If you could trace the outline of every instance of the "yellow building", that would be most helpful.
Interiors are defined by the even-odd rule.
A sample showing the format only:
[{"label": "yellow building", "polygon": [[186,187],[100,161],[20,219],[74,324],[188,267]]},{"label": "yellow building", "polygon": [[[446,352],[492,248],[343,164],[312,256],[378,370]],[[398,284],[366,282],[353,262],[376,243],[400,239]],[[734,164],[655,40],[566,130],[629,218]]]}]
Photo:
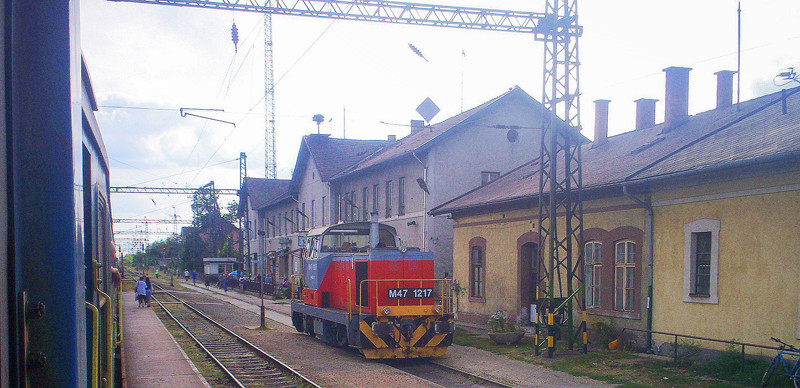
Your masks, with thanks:
[{"label": "yellow building", "polygon": [[[636,130],[611,137],[607,136],[608,101],[598,100],[594,141],[583,145],[583,236],[585,260],[581,269],[585,282],[584,299],[590,322],[602,320],[617,326],[771,345],[770,336],[800,346],[800,124],[800,87],[732,105],[731,72],[718,72],[717,108],[692,116],[688,115],[688,68],[668,68],[664,123],[655,125],[655,100],[637,100]],[[498,309],[526,317],[535,298],[537,272],[543,252],[539,249],[537,195],[539,177],[536,159],[487,184],[433,209],[433,215],[448,215],[454,219],[454,279],[465,291],[458,299],[458,320],[482,324]],[[673,338],[655,335],[636,344],[643,347],[652,338],[654,347]],[[710,342],[698,341],[699,346],[719,348]],[[754,347],[747,352],[760,353]]]}]

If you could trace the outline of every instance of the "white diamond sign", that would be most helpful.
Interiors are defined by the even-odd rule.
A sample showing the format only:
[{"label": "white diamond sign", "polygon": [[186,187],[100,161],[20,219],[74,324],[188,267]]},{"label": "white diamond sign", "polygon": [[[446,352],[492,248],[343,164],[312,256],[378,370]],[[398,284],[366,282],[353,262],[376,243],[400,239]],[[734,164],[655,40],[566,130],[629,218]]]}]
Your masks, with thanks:
[{"label": "white diamond sign", "polygon": [[426,122],[430,123],[430,122],[440,111],[440,109],[430,98],[426,98],[416,109],[416,110]]}]

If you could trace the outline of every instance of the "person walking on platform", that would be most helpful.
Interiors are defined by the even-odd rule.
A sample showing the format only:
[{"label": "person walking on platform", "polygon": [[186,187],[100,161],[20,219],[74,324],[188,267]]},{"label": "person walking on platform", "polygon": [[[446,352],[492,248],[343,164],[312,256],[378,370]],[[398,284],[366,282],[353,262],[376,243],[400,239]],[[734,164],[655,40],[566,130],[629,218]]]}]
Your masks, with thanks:
[{"label": "person walking on platform", "polygon": [[228,278],[228,274],[224,274],[224,275],[221,282],[222,282],[223,289],[226,294],[227,292],[227,286]]},{"label": "person walking on platform", "polygon": [[191,274],[194,287],[195,285],[196,287],[197,273],[194,269]]},{"label": "person walking on platform", "polygon": [[146,300],[146,290],[147,286],[144,280],[144,276],[141,276],[136,284],[136,298],[138,302],[138,307],[142,307],[145,306]]},{"label": "person walking on platform", "polygon": [[146,286],[146,293],[145,291],[146,299],[146,307],[150,307],[150,301],[152,297],[152,289],[151,282],[148,276],[145,276],[144,279]]},{"label": "person walking on platform", "polygon": [[187,268],[184,272],[185,280],[187,282],[188,282],[189,274],[189,272]]},{"label": "person walking on platform", "polygon": [[159,269],[158,267],[155,271],[155,275],[158,280],[159,277]]}]

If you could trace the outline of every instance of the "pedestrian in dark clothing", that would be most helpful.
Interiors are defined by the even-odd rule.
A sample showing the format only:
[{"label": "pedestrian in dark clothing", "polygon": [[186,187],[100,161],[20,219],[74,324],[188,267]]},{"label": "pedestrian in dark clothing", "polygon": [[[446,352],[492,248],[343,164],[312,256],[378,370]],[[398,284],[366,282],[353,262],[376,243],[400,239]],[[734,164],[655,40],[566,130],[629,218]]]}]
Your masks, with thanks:
[{"label": "pedestrian in dark clothing", "polygon": [[227,286],[228,276],[229,275],[225,274],[222,279],[222,283],[224,292],[227,293]]},{"label": "pedestrian in dark clothing", "polygon": [[193,283],[196,287],[197,273],[197,272],[193,270],[191,274]]},{"label": "pedestrian in dark clothing", "polygon": [[145,279],[146,287],[146,303],[147,307],[150,307],[150,301],[152,297],[152,288],[150,279],[146,275]]}]

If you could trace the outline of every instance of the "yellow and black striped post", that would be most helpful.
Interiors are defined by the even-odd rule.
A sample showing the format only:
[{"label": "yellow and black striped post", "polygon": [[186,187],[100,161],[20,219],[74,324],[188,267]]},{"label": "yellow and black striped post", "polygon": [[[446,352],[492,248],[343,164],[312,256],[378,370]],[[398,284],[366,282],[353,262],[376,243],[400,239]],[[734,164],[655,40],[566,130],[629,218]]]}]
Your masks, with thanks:
[{"label": "yellow and black striped post", "polygon": [[548,331],[547,335],[548,357],[552,357],[555,349],[555,343],[553,334],[554,332],[554,314],[548,309],[547,319],[548,319],[547,325]]},{"label": "yellow and black striped post", "polygon": [[588,351],[588,344],[587,323],[587,315],[586,310],[582,310],[582,326],[583,348],[583,352],[585,355]]}]

